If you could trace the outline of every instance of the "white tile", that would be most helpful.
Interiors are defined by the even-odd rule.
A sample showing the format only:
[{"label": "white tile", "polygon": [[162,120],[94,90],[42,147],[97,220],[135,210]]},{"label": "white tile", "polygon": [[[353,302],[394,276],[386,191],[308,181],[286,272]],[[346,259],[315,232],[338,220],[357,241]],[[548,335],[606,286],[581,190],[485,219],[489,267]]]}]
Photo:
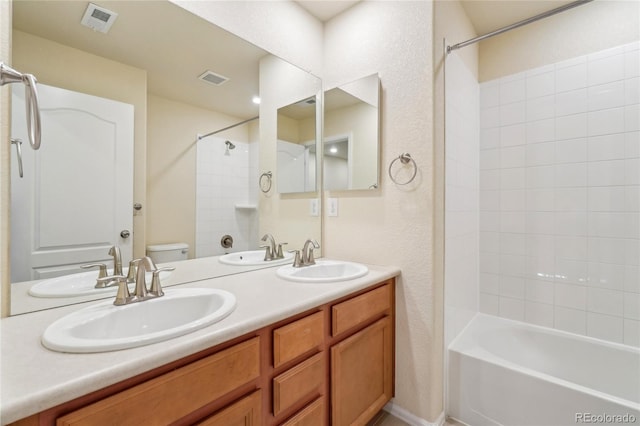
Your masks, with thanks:
[{"label": "white tile", "polygon": [[532,257],[543,257],[547,256],[553,258],[555,250],[555,241],[553,235],[535,234],[526,234],[526,242],[527,256]]},{"label": "white tile", "polygon": [[585,211],[587,208],[587,196],[588,192],[586,187],[581,188],[556,188],[555,195],[555,210],[559,212],[570,212]]},{"label": "white tile", "polygon": [[500,169],[500,149],[488,149],[486,150],[481,150],[479,156],[479,161],[480,169],[483,170]]},{"label": "white tile", "polygon": [[499,296],[485,293],[480,293],[479,302],[480,312],[491,315],[499,315]]},{"label": "white tile", "polygon": [[500,190],[483,190],[480,192],[479,207],[480,211],[500,211]]},{"label": "white tile", "polygon": [[499,143],[501,147],[505,147],[512,146],[521,145],[526,143],[526,124],[516,124],[509,126],[503,126],[499,128]]},{"label": "white tile", "polygon": [[626,272],[626,266],[619,264],[603,263],[589,262],[589,275],[588,286],[602,288],[606,289],[622,291],[624,288]]},{"label": "white tile", "polygon": [[588,135],[593,136],[625,132],[625,108],[621,107],[622,108],[614,108],[590,112],[588,115]]},{"label": "white tile", "polygon": [[588,163],[568,163],[564,164],[559,164],[555,166],[555,184],[557,188],[566,187],[580,187],[587,186],[588,167]]},{"label": "white tile", "polygon": [[560,283],[556,281],[554,288],[554,297],[555,305],[575,309],[586,310],[587,287],[579,285]]},{"label": "white tile", "polygon": [[554,302],[554,288],[555,284],[549,281],[531,280],[527,280],[525,286],[525,299],[530,301],[542,303],[553,304]]},{"label": "white tile", "polygon": [[516,80],[510,81],[501,80],[500,87],[500,102],[502,105],[516,102],[525,100],[526,96],[526,83],[524,77]]},{"label": "white tile", "polygon": [[[526,147],[526,166],[531,166],[548,165],[554,163],[555,153],[555,142],[546,142],[544,143],[528,144]],[[624,142],[623,147],[624,149]]]},{"label": "white tile", "polygon": [[595,186],[606,186],[625,185],[625,160],[610,160],[608,161],[590,162],[587,167],[588,173],[588,186],[592,187]]},{"label": "white tile", "polygon": [[624,83],[624,87],[625,105],[631,105],[640,103],[640,77],[627,78]]},{"label": "white tile", "polygon": [[635,51],[625,52],[625,77],[628,78],[640,76],[640,51]]},{"label": "white tile", "polygon": [[525,188],[526,184],[526,180],[525,169],[519,168],[514,168],[510,169],[504,169],[500,170],[500,189],[521,189]]},{"label": "white tile", "polygon": [[621,317],[617,317],[595,313],[587,312],[587,335],[591,337],[599,338],[604,340],[622,343],[624,339],[623,319]]},{"label": "white tile", "polygon": [[555,126],[556,132],[556,140],[574,139],[587,136],[587,114],[578,114],[560,117],[557,117]]},{"label": "white tile", "polygon": [[625,187],[625,206],[624,210],[628,212],[640,212],[640,186],[632,186],[630,185]]},{"label": "white tile", "polygon": [[[587,62],[587,56],[585,55],[584,55],[572,58],[558,62],[555,63],[555,69],[558,70],[565,68],[572,67],[581,64],[586,64]],[[586,69],[585,67],[585,71],[586,73]]]},{"label": "white tile", "polygon": [[587,63],[586,62],[562,68],[556,70],[556,92],[563,92],[577,89],[587,87]]},{"label": "white tile", "polygon": [[624,344],[638,347],[640,344],[640,321],[625,319],[624,322]]},{"label": "white tile", "polygon": [[586,285],[588,281],[588,262],[584,261],[565,259],[556,258],[555,265],[555,278],[556,282],[568,284],[573,284]]},{"label": "white tile", "polygon": [[550,235],[554,234],[555,230],[555,225],[554,221],[555,217],[555,213],[551,212],[527,212],[526,221],[527,219],[526,228],[527,233],[532,234],[545,234]]},{"label": "white tile", "polygon": [[526,189],[526,206],[527,210],[532,211],[548,211],[550,212],[555,210],[555,191],[552,189]]},{"label": "white tile", "polygon": [[555,99],[556,104],[555,111],[556,116],[564,116],[587,112],[588,108],[588,92],[587,88],[582,88],[556,94]]},{"label": "white tile", "polygon": [[640,231],[639,226],[640,217],[636,213],[600,212],[590,212],[588,217],[589,227],[588,231],[590,237],[617,238],[640,238]]},{"label": "white tile", "polygon": [[479,140],[481,150],[485,149],[498,148],[500,145],[500,130],[499,126],[494,128],[480,129],[480,142]]},{"label": "white tile", "polygon": [[498,232],[480,232],[479,244],[480,246],[480,252],[485,253],[500,253],[500,237],[502,234]]},{"label": "white tile", "polygon": [[588,240],[588,249],[589,261],[596,262],[609,263],[624,264],[626,261],[628,247],[626,239],[590,237]]},{"label": "white tile", "polygon": [[500,211],[526,211],[526,195],[525,190],[521,189],[517,190],[505,190],[501,191],[500,198]]},{"label": "white tile", "polygon": [[500,232],[518,233],[522,233],[526,232],[526,214],[519,212],[501,212],[500,215]]},{"label": "white tile", "polygon": [[625,51],[625,45],[617,46],[592,53],[587,56],[588,61],[595,61],[601,59],[610,57],[616,55],[622,55]]},{"label": "white tile", "polygon": [[640,294],[636,293],[625,292],[623,297],[624,311],[623,315],[625,319],[626,318],[636,320],[640,320]]},{"label": "white tile", "polygon": [[574,333],[585,335],[587,327],[586,324],[586,311],[562,307],[556,304],[554,311],[554,327],[558,329]]},{"label": "white tile", "polygon": [[523,321],[524,319],[524,301],[522,300],[505,297],[499,297],[500,317],[506,318],[514,320]]},{"label": "white tile", "polygon": [[555,254],[558,259],[567,259],[580,260],[584,261],[588,260],[588,254],[587,237],[583,236],[555,236]]},{"label": "white tile", "polygon": [[496,127],[500,126],[500,106],[484,108],[480,110],[480,128],[487,128]]},{"label": "white tile", "polygon": [[500,169],[517,168],[524,167],[526,162],[526,150],[524,144],[519,146],[509,147],[504,147],[500,149]]},{"label": "white tile", "polygon": [[556,163],[567,163],[586,162],[588,159],[588,146],[586,138],[579,138],[577,139],[572,139],[559,141],[555,142],[555,159]]},{"label": "white tile", "polygon": [[526,122],[526,104],[524,101],[500,105],[500,126],[506,126]]},{"label": "white tile", "polygon": [[479,280],[479,287],[481,293],[486,293],[490,294],[499,295],[499,281],[500,275],[496,274],[480,273]]},{"label": "white tile", "polygon": [[548,165],[550,166],[544,166],[526,167],[526,188],[553,188],[555,185],[555,166]]},{"label": "white tile", "polygon": [[480,182],[480,190],[496,190],[500,189],[500,169],[495,169],[493,170],[480,170],[479,174]]},{"label": "white tile", "polygon": [[597,85],[624,79],[625,75],[625,54],[618,54],[616,55],[607,57],[602,59],[592,60],[588,61],[588,85],[591,86]]},{"label": "white tile", "polygon": [[640,157],[640,132],[629,132],[625,133],[625,142],[626,140],[625,154],[626,158],[636,158]]},{"label": "white tile", "polygon": [[554,313],[554,309],[553,305],[526,301],[525,304],[525,321],[529,323],[538,325],[546,327],[553,327],[554,321],[553,315]]},{"label": "white tile", "polygon": [[590,111],[620,107],[625,105],[626,98],[625,89],[625,80],[621,80],[596,86],[592,86],[588,88],[588,107]]},{"label": "white tile", "polygon": [[587,223],[587,218],[588,216],[586,212],[555,212],[555,235],[566,236],[572,236],[576,237],[581,236],[586,236],[588,228]]},{"label": "white tile", "polygon": [[598,212],[623,212],[626,210],[627,202],[627,196],[626,198],[627,189],[623,186],[612,186],[610,187],[592,187],[588,188],[588,207],[589,211]]},{"label": "white tile", "polygon": [[520,299],[524,299],[525,293],[525,282],[523,277],[501,275],[500,280],[499,288],[500,296],[515,298]]},{"label": "white tile", "polygon": [[555,130],[556,124],[554,119],[548,119],[539,121],[529,122],[526,125],[526,139],[527,143],[536,143],[552,141],[555,139]]},{"label": "white tile", "polygon": [[619,133],[617,134],[611,134],[600,136],[596,136],[588,138],[588,157],[589,161],[596,161],[620,159],[625,159],[625,154],[626,142],[624,133]]},{"label": "white tile", "polygon": [[592,312],[609,315],[621,317],[623,316],[623,309],[622,309],[624,301],[623,296],[623,292],[619,291],[594,287],[589,287],[587,290],[587,311]]},{"label": "white tile", "polygon": [[480,87],[480,107],[483,108],[498,106],[500,105],[500,88],[498,84],[489,85],[481,84]]},{"label": "white tile", "polygon": [[546,65],[527,70],[525,74],[527,79],[528,78],[533,77],[542,74],[549,73],[553,73],[555,70],[555,64],[548,64],[550,65]]},{"label": "white tile", "polygon": [[528,75],[526,81],[526,93],[528,99],[541,96],[551,95],[555,93],[555,74],[552,70],[544,73],[538,73],[534,75]]},{"label": "white tile", "polygon": [[508,254],[520,256],[527,256],[527,234],[509,233],[500,233],[499,239],[500,253],[503,254]]},{"label": "white tile", "polygon": [[632,265],[625,265],[624,290],[628,292],[640,293],[640,267]]},{"label": "white tile", "polygon": [[640,239],[632,238],[628,238],[624,240],[625,250],[624,262],[629,265],[640,265]]},{"label": "white tile", "polygon": [[624,108],[624,120],[625,122],[624,127],[624,131],[628,132],[632,132],[640,130],[640,105],[636,104],[634,105],[629,105]]},{"label": "white tile", "polygon": [[552,256],[544,255],[537,257],[528,257],[527,264],[527,272],[525,277],[532,280],[547,281],[553,281],[555,278],[555,260]]},{"label": "white tile", "polygon": [[549,96],[538,97],[531,99],[527,100],[526,105],[526,121],[535,121],[545,119],[553,118],[555,115],[555,95],[547,95]]}]

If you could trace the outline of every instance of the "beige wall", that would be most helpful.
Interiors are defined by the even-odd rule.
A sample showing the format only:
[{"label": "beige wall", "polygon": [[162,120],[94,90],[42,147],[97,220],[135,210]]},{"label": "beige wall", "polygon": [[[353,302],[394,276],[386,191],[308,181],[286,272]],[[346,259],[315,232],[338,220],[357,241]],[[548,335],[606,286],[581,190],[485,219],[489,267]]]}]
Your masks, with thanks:
[{"label": "beige wall", "polygon": [[[134,108],[134,201],[146,206],[145,180],[146,134],[147,107],[146,102],[146,71],[97,56],[14,29],[13,36],[13,63],[17,69],[27,70],[37,76],[38,82],[79,92],[132,104]],[[144,218],[145,208],[134,216],[134,258],[144,254],[145,228]]]},{"label": "beige wall", "polygon": [[[242,121],[238,118],[149,94],[148,99],[147,188],[147,245],[183,242],[189,244],[189,258],[193,258],[195,254],[196,155],[196,134],[205,134]],[[224,133],[225,137],[244,142],[249,142],[249,126],[239,126]]]},{"label": "beige wall", "polygon": [[486,81],[528,69],[545,65],[623,44],[635,41],[640,39],[640,1],[627,1],[611,0],[609,1],[595,1],[484,41],[480,43],[480,81]]},{"label": "beige wall", "polygon": [[[382,169],[380,190],[371,191],[339,192],[339,217],[325,217],[323,238],[326,256],[370,263],[395,265],[403,269],[397,288],[396,365],[396,405],[421,418],[434,422],[442,412],[442,349],[441,298],[434,277],[434,188],[432,34],[430,26],[433,4],[429,1],[387,2],[363,1],[325,24],[325,32],[323,85],[334,87],[373,73],[379,73],[382,88],[381,105],[381,137]],[[420,169],[414,182],[405,186],[397,186],[390,181],[386,171],[390,162],[402,152],[410,152]]]},{"label": "beige wall", "polygon": [[[9,222],[10,178],[10,154],[12,146],[9,142],[10,103],[11,86],[7,85],[0,88],[0,207],[0,254],[0,317],[9,316],[10,301],[9,246]],[[5,1],[0,1],[0,62],[11,65],[11,2]]]}]

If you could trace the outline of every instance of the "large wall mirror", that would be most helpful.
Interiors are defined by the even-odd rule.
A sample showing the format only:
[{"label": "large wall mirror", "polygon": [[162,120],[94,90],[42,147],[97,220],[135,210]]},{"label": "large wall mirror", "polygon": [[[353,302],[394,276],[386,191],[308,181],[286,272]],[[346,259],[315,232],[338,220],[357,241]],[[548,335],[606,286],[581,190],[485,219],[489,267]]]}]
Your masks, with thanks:
[{"label": "large wall mirror", "polygon": [[[129,155],[130,169],[120,172],[129,177],[128,225],[111,224],[110,237],[99,231],[101,259],[68,256],[57,266],[43,266],[37,274],[17,269],[25,253],[13,251],[13,238],[27,228],[31,239],[41,238],[36,232],[45,224],[37,208],[47,212],[45,220],[63,219],[60,225],[45,223],[75,245],[89,244],[80,230],[99,228],[97,212],[112,212],[112,193],[85,176],[91,171],[97,152],[118,166],[101,169],[108,176],[121,165],[112,152],[88,148],[81,142],[100,143],[89,132],[76,141],[73,153],[60,168],[66,183],[65,191],[48,191],[47,205],[29,195],[21,211],[12,210],[13,218],[39,218],[33,223],[18,220],[18,228],[12,227],[12,275],[19,284],[12,285],[11,315],[109,296],[101,295],[51,299],[25,297],[25,281],[78,272],[80,265],[92,259],[111,264],[110,245],[130,246],[127,256],[140,258],[150,244],[185,243],[189,247],[188,257],[201,263],[200,273],[181,275],[179,267],[169,279],[168,285],[248,271],[264,266],[238,267],[220,264],[215,256],[231,251],[258,249],[262,234],[268,233],[294,244],[321,235],[319,218],[308,218],[308,211],[277,204],[271,195],[259,192],[258,176],[266,170],[276,171],[276,109],[296,99],[316,96],[321,80],[167,1],[100,1],[98,5],[118,14],[108,33],[91,30],[80,22],[90,2],[13,0],[12,66],[35,75],[46,93],[51,88],[111,101],[132,108],[132,146],[116,153]],[[51,177],[63,156],[42,158],[64,144],[48,139],[47,119],[43,119],[43,149],[25,166],[23,181],[18,176],[15,151],[12,151],[12,182],[41,191],[33,176],[42,179],[45,170]],[[273,101],[272,93],[283,93],[279,85],[296,88],[286,100]],[[71,221],[64,212],[70,206],[55,204],[61,198],[71,203],[76,214]],[[287,69],[283,75],[269,71],[268,79],[263,78],[263,70],[270,64],[280,64],[272,69]],[[222,236],[233,236],[233,248],[222,248]],[[83,188],[84,193],[72,194],[71,189]],[[47,250],[55,252],[55,243],[48,243]],[[48,165],[37,172],[27,168]],[[93,210],[79,210],[84,203]],[[14,295],[23,299],[14,304]],[[82,156],[87,151],[94,157]],[[261,105],[255,100],[263,96]]]},{"label": "large wall mirror", "polygon": [[376,189],[379,184],[379,151],[379,75],[373,74],[326,91],[324,97],[323,169],[323,189],[331,191]]}]

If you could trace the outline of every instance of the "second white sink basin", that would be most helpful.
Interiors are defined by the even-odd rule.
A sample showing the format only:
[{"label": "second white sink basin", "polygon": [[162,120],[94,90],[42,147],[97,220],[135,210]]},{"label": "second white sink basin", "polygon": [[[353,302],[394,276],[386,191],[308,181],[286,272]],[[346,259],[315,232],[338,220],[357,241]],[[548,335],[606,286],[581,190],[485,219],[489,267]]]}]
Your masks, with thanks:
[{"label": "second white sink basin", "polygon": [[45,331],[42,337],[42,344],[53,351],[79,353],[103,352],[136,347],[158,342],[186,334],[220,321],[230,314],[236,307],[236,297],[231,293],[223,290],[204,288],[165,289],[165,295],[157,298],[121,306],[114,306],[112,299],[74,312],[52,323]]},{"label": "second white sink basin", "polygon": [[[29,290],[29,295],[42,298],[56,298],[99,295],[103,295],[107,296],[110,294],[116,295],[117,291],[117,286],[101,288],[95,288],[98,271],[90,271],[47,279],[34,284]],[[171,275],[171,271],[163,271],[159,273],[161,281]],[[146,275],[146,282],[151,283],[152,275],[149,271]],[[123,274],[127,275],[128,268],[126,266],[123,270]],[[113,269],[108,269],[108,275],[113,275]],[[130,282],[130,290],[133,290],[134,284]]]},{"label": "second white sink basin", "polygon": [[284,264],[293,262],[293,254],[288,252],[284,252],[284,259],[273,260],[269,261],[264,261],[265,250],[255,250],[251,251],[245,251],[227,254],[220,257],[219,261],[224,264],[240,266],[257,266],[261,265],[266,266]]},{"label": "second white sink basin", "polygon": [[329,260],[316,260],[316,265],[295,268],[291,265],[283,266],[276,271],[277,276],[287,280],[299,282],[314,283],[323,283],[343,281],[349,280],[361,277],[368,273],[368,267],[358,263]]}]

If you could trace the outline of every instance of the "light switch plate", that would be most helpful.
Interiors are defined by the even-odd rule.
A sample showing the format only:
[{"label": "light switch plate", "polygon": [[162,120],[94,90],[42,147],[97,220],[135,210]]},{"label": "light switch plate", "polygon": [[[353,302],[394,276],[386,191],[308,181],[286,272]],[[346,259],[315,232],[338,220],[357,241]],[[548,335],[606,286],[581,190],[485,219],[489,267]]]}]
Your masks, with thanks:
[{"label": "light switch plate", "polygon": [[338,199],[336,198],[328,198],[327,201],[327,215],[330,217],[337,217],[338,215]]},{"label": "light switch plate", "polygon": [[319,216],[319,199],[317,198],[315,198],[310,200],[310,205],[309,203],[310,209],[310,216],[315,217]]}]

